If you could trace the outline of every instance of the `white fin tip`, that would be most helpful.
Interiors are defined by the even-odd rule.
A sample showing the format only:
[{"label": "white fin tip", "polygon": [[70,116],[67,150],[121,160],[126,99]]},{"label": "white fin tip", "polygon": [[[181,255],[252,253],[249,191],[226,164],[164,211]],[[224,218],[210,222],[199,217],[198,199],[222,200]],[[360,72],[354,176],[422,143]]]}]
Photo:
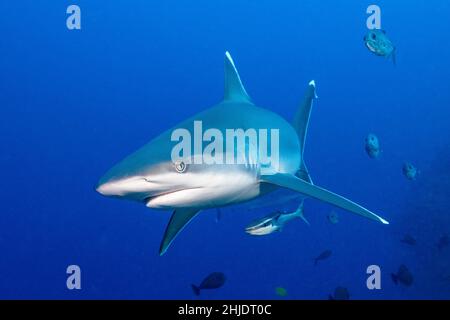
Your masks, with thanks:
[{"label": "white fin tip", "polygon": [[234,67],[234,62],[232,58],[230,53],[228,52],[230,51],[226,51],[225,54],[227,58],[231,63]]}]

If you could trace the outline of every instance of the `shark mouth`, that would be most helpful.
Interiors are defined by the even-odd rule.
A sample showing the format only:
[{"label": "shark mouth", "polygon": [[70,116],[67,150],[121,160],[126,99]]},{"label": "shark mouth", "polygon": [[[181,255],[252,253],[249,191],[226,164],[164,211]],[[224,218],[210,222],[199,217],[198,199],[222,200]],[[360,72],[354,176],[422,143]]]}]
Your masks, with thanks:
[{"label": "shark mouth", "polygon": [[178,196],[183,197],[183,193],[186,193],[194,190],[203,189],[200,187],[196,187],[192,188],[187,188],[179,189],[163,192],[150,196],[145,197],[143,200],[144,204],[148,207],[155,208],[164,208],[165,206],[161,204],[155,204],[156,201],[166,197],[173,196],[172,198],[174,198]]},{"label": "shark mouth", "polygon": [[251,224],[250,226],[246,227],[245,232],[255,235],[260,234],[267,234],[267,229],[270,229],[274,227],[272,221],[272,219],[264,219],[264,220],[257,223]]},{"label": "shark mouth", "polygon": [[180,190],[175,190],[163,192],[158,193],[154,195],[145,197],[143,200],[144,204],[148,204],[149,202],[162,196],[163,196],[175,193],[181,191],[186,190],[187,189],[178,189]]}]

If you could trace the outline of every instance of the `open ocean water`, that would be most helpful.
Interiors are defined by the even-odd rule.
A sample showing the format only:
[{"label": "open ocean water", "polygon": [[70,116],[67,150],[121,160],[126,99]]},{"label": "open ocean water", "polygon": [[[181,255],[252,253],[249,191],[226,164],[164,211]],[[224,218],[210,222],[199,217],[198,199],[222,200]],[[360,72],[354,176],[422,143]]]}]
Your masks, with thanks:
[{"label": "open ocean water", "polygon": [[[450,2],[443,0],[414,1],[308,0],[297,1],[251,0],[86,1],[0,1],[0,171],[0,299],[327,299],[338,286],[348,289],[351,299],[450,299],[450,249],[444,238],[450,236],[450,46],[448,39]],[[113,165],[167,129],[219,102],[223,98],[224,52],[230,50],[246,89],[255,103],[291,120],[300,104],[309,80],[316,80],[318,98],[313,105],[304,157],[314,182],[364,205],[390,221],[389,225],[379,224],[313,199],[305,199],[304,212],[311,226],[299,220],[290,222],[283,230],[260,238],[243,232],[248,223],[278,210],[294,211],[298,205],[296,200],[252,210],[248,204],[223,208],[218,222],[215,209],[202,211],[180,234],[163,257],[157,251],[171,212],[148,209],[140,203],[106,198],[94,191],[99,178]],[[382,27],[396,48],[396,61],[372,54],[365,45],[367,7],[372,4],[380,6]],[[195,296],[190,284],[199,284],[210,272],[221,272],[227,277],[223,286]],[[376,133],[382,150],[378,159],[370,159],[363,146],[368,133]],[[81,30],[68,30],[66,7],[74,4],[81,8]],[[67,290],[67,266],[78,265],[81,271],[81,290]],[[380,266],[381,289],[369,290],[366,284],[369,265]],[[390,276],[405,264],[414,280],[410,286],[395,284]],[[415,180],[409,180],[401,173],[404,162],[410,162],[420,170]],[[332,255],[314,266],[314,259],[327,249]],[[333,225],[326,217],[334,210],[340,221]],[[401,242],[407,234],[414,238],[415,244]]]}]

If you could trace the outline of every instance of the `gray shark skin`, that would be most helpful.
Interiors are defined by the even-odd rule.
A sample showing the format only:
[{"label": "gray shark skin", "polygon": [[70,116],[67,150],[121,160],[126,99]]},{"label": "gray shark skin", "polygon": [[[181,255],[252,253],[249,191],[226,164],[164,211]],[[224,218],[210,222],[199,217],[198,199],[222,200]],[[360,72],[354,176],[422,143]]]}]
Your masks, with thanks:
[{"label": "gray shark skin", "polygon": [[[308,197],[320,200],[381,223],[388,224],[385,220],[359,205],[345,198],[314,185],[303,160],[303,153],[307,128],[313,101],[316,97],[314,80],[309,83],[304,101],[291,124],[274,112],[255,106],[243,86],[231,56],[227,51],[225,58],[225,94],[222,102],[182,122],[173,128],[166,131],[114,166],[99,180],[96,190],[103,195],[113,197],[142,202],[149,208],[174,211],[165,232],[160,248],[160,255],[164,254],[177,235],[202,209],[215,208],[236,204],[251,200],[281,187],[289,189]],[[194,133],[194,121],[202,121],[203,132],[210,128],[214,128],[223,132],[227,129],[257,129],[279,129],[279,165],[262,172],[260,163],[256,161],[257,155],[246,152],[234,152],[234,158],[243,160],[242,164],[186,164],[186,170],[178,171],[171,157],[172,148],[179,141],[171,141],[171,134],[175,129],[184,128]],[[194,149],[192,158],[200,156]]]}]

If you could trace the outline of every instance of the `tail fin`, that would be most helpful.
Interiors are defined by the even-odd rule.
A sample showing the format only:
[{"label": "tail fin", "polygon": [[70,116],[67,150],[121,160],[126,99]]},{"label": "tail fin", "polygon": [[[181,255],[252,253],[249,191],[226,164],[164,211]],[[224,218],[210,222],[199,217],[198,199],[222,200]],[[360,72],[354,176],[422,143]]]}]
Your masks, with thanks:
[{"label": "tail fin", "polygon": [[193,284],[191,284],[192,289],[195,295],[198,296],[200,295],[200,288]]},{"label": "tail fin", "polygon": [[303,156],[306,134],[308,127],[309,120],[314,99],[317,98],[316,91],[316,85],[313,79],[309,84],[303,101],[298,110],[295,116],[293,121],[293,125],[297,132],[300,141],[301,147],[301,155]]},{"label": "tail fin", "polygon": [[300,150],[301,160],[300,169],[297,175],[299,178],[310,183],[312,183],[311,179],[305,164],[303,155],[304,153],[304,149],[309,120],[313,103],[313,100],[317,98],[316,91],[316,85],[313,79],[309,84],[302,103],[298,109],[293,121],[293,125],[296,130],[299,139],[300,145]]},{"label": "tail fin", "polygon": [[303,207],[304,201],[304,199],[303,199],[300,204],[295,213],[296,216],[301,219],[309,226],[311,226],[310,225],[309,221],[305,218],[304,213]]}]

